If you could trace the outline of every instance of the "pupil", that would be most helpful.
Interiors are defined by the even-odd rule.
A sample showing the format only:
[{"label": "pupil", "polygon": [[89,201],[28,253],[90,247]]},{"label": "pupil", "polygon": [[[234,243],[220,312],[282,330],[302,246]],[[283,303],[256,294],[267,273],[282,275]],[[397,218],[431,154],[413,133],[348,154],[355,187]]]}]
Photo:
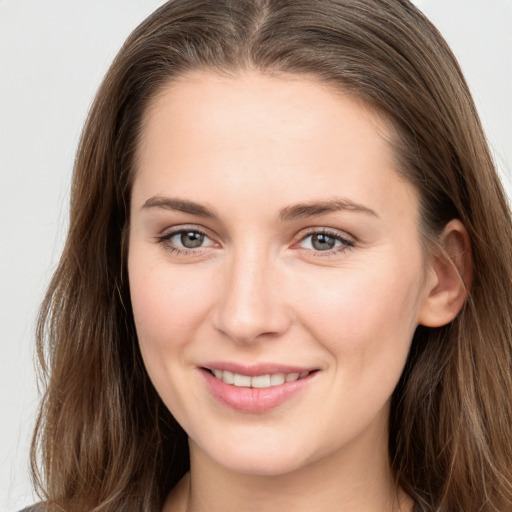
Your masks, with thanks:
[{"label": "pupil", "polygon": [[315,234],[312,238],[312,245],[316,250],[323,251],[332,249],[335,245],[335,239],[325,234]]},{"label": "pupil", "polygon": [[201,246],[205,237],[202,233],[194,232],[183,232],[181,235],[180,240],[183,246],[187,248],[196,248]]}]

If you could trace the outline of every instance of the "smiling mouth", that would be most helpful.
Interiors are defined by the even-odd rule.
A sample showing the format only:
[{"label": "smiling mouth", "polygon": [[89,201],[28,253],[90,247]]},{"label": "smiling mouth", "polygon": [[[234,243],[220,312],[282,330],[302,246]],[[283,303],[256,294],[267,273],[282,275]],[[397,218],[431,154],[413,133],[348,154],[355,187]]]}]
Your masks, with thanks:
[{"label": "smiling mouth", "polygon": [[217,379],[225,383],[238,387],[264,389],[278,386],[306,378],[317,370],[288,373],[281,373],[258,375],[252,376],[236,373],[226,370],[203,368]]},{"label": "smiling mouth", "polygon": [[313,384],[320,369],[265,363],[249,365],[238,364],[230,362],[219,362],[197,367],[201,370],[207,388],[213,397],[223,405],[238,412],[254,414],[264,413],[278,407],[296,396],[306,392]]}]

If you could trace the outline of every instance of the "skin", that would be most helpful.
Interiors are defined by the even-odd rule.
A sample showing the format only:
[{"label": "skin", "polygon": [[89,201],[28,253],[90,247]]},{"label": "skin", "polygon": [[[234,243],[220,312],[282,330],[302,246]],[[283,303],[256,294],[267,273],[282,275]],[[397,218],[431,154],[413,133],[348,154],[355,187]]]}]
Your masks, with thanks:
[{"label": "skin", "polygon": [[[385,122],[360,103],[313,80],[291,75],[272,77],[250,72],[229,77],[199,71],[176,80],[157,96],[146,113],[138,152],[132,199],[128,265],[133,309],[142,355],[149,374],[162,399],[190,437],[191,470],[170,495],[163,510],[216,511],[372,511],[411,510],[411,501],[393,486],[386,449],[390,397],[401,374],[417,324],[440,325],[452,319],[463,302],[456,266],[440,259],[429,265],[420,240],[417,190],[396,171],[394,159],[385,139],[391,137]],[[234,361],[244,364],[265,362],[292,364],[318,370],[301,391],[276,408],[258,414],[238,411],[218,402],[208,391],[199,367],[207,361]],[[358,208],[345,208],[321,213],[303,209],[304,216],[285,215],[293,205],[330,202],[358,204]],[[468,242],[464,229],[454,220],[443,236],[452,254],[464,253]],[[184,251],[179,228],[206,234],[201,246]],[[168,198],[197,202],[216,217],[177,210]],[[312,235],[327,230],[334,249],[319,250]]]}]

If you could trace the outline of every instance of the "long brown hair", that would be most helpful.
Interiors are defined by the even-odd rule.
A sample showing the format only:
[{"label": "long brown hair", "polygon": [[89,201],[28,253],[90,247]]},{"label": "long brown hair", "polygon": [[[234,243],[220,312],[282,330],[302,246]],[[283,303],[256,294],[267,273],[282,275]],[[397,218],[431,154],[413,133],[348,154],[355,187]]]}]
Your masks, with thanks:
[{"label": "long brown hair", "polygon": [[73,178],[69,232],[64,252],[43,304],[38,325],[38,348],[46,388],[32,446],[33,475],[50,510],[87,511],[159,511],[167,493],[188,469],[187,437],[154,390],[141,361],[131,309],[125,263],[133,161],[144,110],[160,89],[185,72],[198,69],[234,74],[248,67],[264,73],[306,74],[355,96],[379,112],[394,126],[395,138],[390,141],[401,172],[417,187],[421,198],[422,229],[427,238],[435,241],[450,218],[459,218],[470,232],[475,272],[471,292],[459,316],[448,325],[437,329],[418,327],[402,378],[393,395],[389,439],[390,462],[398,484],[414,499],[420,511],[504,512],[512,509],[512,220],[472,99],[455,58],[436,28],[406,0],[174,0],[163,5],[130,35],[109,70],[91,108],[78,149]]}]

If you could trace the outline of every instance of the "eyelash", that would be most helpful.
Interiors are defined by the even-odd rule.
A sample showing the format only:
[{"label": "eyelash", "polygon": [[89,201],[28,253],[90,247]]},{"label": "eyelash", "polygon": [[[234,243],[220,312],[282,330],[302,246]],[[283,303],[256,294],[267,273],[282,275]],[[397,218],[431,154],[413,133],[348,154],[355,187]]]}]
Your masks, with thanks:
[{"label": "eyelash", "polygon": [[[340,242],[342,244],[329,250],[320,251],[322,250],[307,249],[301,248],[315,257],[329,257],[346,251],[354,247],[355,243],[353,239],[341,236],[339,232],[325,228],[318,228],[320,229],[309,230],[300,237],[299,241],[295,243],[293,247],[299,249],[298,245],[306,240],[310,237],[317,235],[324,235],[332,239],[336,242]],[[199,255],[207,246],[201,246],[193,249],[179,247],[169,242],[176,236],[185,233],[195,233],[211,240],[206,232],[196,227],[181,227],[157,238],[157,242],[162,245],[165,250],[177,255]]]},{"label": "eyelash", "polygon": [[315,257],[327,257],[336,255],[344,252],[354,247],[355,241],[350,238],[342,236],[339,232],[325,228],[320,228],[318,229],[309,230],[301,236],[299,241],[294,246],[302,243],[310,237],[317,235],[325,235],[337,242],[340,242],[340,246],[327,250],[322,251],[311,249],[306,249],[309,253]]},{"label": "eyelash", "polygon": [[198,255],[204,247],[200,247],[193,249],[183,247],[179,247],[171,243],[172,238],[178,235],[185,233],[196,233],[210,239],[205,231],[201,230],[196,227],[179,227],[181,228],[172,231],[164,235],[157,237],[157,242],[162,245],[165,250],[177,255]]}]

